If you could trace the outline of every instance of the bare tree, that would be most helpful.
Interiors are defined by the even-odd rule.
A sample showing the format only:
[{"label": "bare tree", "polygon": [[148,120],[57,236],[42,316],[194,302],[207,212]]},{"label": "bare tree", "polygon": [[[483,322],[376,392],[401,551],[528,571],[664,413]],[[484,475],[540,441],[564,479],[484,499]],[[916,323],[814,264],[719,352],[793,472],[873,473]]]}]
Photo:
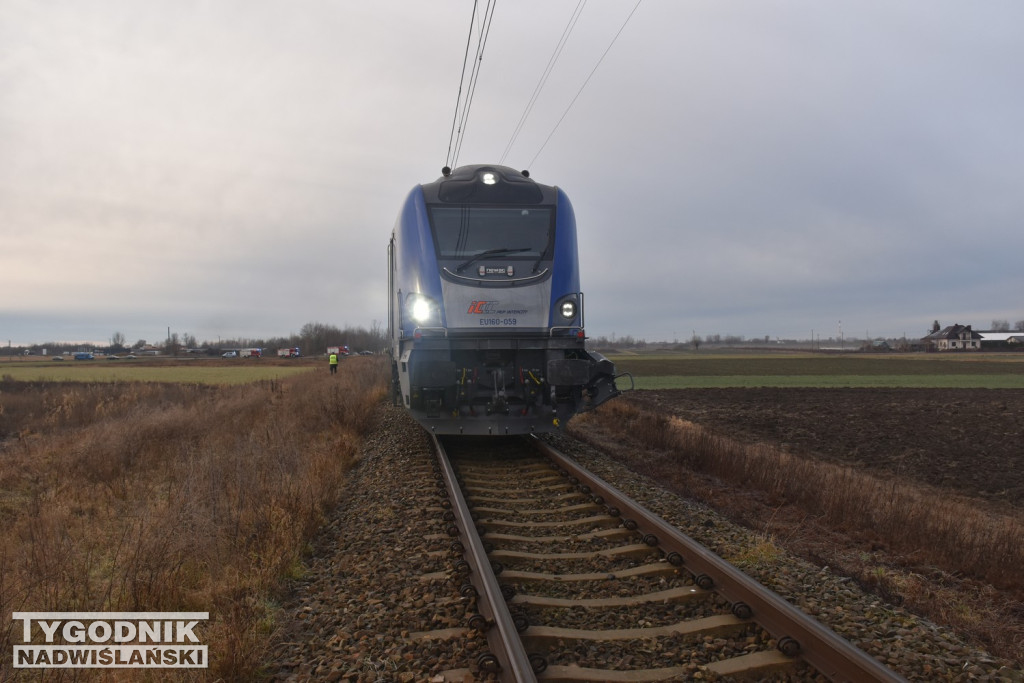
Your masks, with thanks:
[{"label": "bare tree", "polygon": [[991,330],[993,331],[1006,332],[1010,331],[1010,325],[1009,321],[1005,320],[992,320]]},{"label": "bare tree", "polygon": [[117,331],[113,333],[113,334],[110,340],[110,344],[112,349],[119,350],[123,348],[126,340],[125,335],[121,332]]},{"label": "bare tree", "polygon": [[312,322],[304,324],[299,333],[304,353],[324,353],[328,345],[342,345],[342,331],[335,326],[318,322]]}]

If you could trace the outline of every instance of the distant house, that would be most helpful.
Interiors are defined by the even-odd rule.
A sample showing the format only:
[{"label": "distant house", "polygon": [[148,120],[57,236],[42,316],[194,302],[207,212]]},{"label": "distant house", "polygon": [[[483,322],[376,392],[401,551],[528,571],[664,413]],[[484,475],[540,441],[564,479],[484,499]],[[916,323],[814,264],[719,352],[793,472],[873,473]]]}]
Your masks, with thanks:
[{"label": "distant house", "polygon": [[981,350],[982,334],[973,331],[970,325],[963,325],[955,324],[922,338],[927,348],[939,351],[946,351],[955,350],[959,351],[970,350]]}]

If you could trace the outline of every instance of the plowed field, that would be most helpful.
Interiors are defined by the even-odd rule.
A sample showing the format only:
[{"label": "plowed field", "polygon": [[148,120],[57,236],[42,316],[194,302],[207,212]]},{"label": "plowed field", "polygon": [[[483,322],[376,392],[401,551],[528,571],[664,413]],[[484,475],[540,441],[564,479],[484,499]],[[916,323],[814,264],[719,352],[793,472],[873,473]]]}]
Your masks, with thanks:
[{"label": "plowed field", "polygon": [[786,449],[862,468],[892,472],[901,477],[1019,508],[1024,499],[1024,389],[903,389],[729,388],[646,391],[632,393],[629,400],[660,412],[669,413],[740,440],[756,440],[778,445],[785,444]]}]

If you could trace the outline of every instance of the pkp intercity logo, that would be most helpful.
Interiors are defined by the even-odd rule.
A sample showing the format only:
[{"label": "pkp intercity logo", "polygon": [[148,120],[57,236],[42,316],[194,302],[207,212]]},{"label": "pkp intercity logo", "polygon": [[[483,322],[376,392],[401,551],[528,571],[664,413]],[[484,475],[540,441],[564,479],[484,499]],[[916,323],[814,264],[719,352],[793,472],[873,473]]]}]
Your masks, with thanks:
[{"label": "pkp intercity logo", "polygon": [[208,668],[208,645],[201,644],[195,630],[199,623],[209,619],[209,612],[13,612],[13,622],[22,622],[22,645],[14,645],[13,662],[14,668]]},{"label": "pkp intercity logo", "polygon": [[499,302],[493,301],[475,301],[471,302],[467,311],[467,314],[487,314],[491,312],[497,304]]}]

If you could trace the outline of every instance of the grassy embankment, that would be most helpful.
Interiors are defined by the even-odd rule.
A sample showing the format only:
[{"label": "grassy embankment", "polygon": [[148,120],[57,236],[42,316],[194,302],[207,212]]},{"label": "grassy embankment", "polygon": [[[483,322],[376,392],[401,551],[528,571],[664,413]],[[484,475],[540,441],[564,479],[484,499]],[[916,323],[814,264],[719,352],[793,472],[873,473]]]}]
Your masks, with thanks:
[{"label": "grassy embankment", "polygon": [[1024,354],[922,354],[918,355],[826,354],[684,354],[610,355],[620,372],[632,373],[638,389],[705,388],[710,387],[879,387],[962,388],[1024,388]]},{"label": "grassy embankment", "polygon": [[[351,359],[335,377],[323,370],[245,384],[196,384],[182,367],[181,382],[23,383],[5,379],[0,386],[0,615],[18,611],[210,611],[211,621],[201,630],[211,656],[210,669],[198,673],[192,680],[250,680],[258,675],[258,663],[276,618],[275,595],[285,579],[299,575],[309,542],[339,498],[345,474],[357,457],[360,437],[373,423],[376,406],[387,391],[387,368],[377,359]],[[11,675],[12,644],[21,640],[20,626],[9,621],[0,633],[0,680]],[[77,671],[76,680],[92,677],[88,671]]]},{"label": "grassy embankment", "polygon": [[[718,479],[733,487],[759,491],[830,527],[864,538],[872,538],[908,559],[908,569],[863,563],[857,578],[904,602],[912,608],[980,639],[1002,655],[1024,661],[1024,623],[1014,606],[1024,590],[1020,569],[1024,564],[1024,517],[1002,514],[958,497],[939,495],[934,490],[841,465],[793,455],[766,444],[743,443],[672,416],[645,413],[623,401],[613,401],[571,423],[569,430],[582,439],[599,439],[602,433],[634,447],[625,449],[644,456],[627,458],[631,466],[683,495],[698,495],[702,487],[691,474]],[[743,387],[765,386],[866,387],[870,386],[1024,388],[1024,359],[1018,356],[927,358],[871,357],[808,357],[615,357],[619,370],[633,372],[641,388]],[[926,579],[929,571],[949,578],[936,583]],[[1020,445],[1007,443],[1008,450]]]}]

